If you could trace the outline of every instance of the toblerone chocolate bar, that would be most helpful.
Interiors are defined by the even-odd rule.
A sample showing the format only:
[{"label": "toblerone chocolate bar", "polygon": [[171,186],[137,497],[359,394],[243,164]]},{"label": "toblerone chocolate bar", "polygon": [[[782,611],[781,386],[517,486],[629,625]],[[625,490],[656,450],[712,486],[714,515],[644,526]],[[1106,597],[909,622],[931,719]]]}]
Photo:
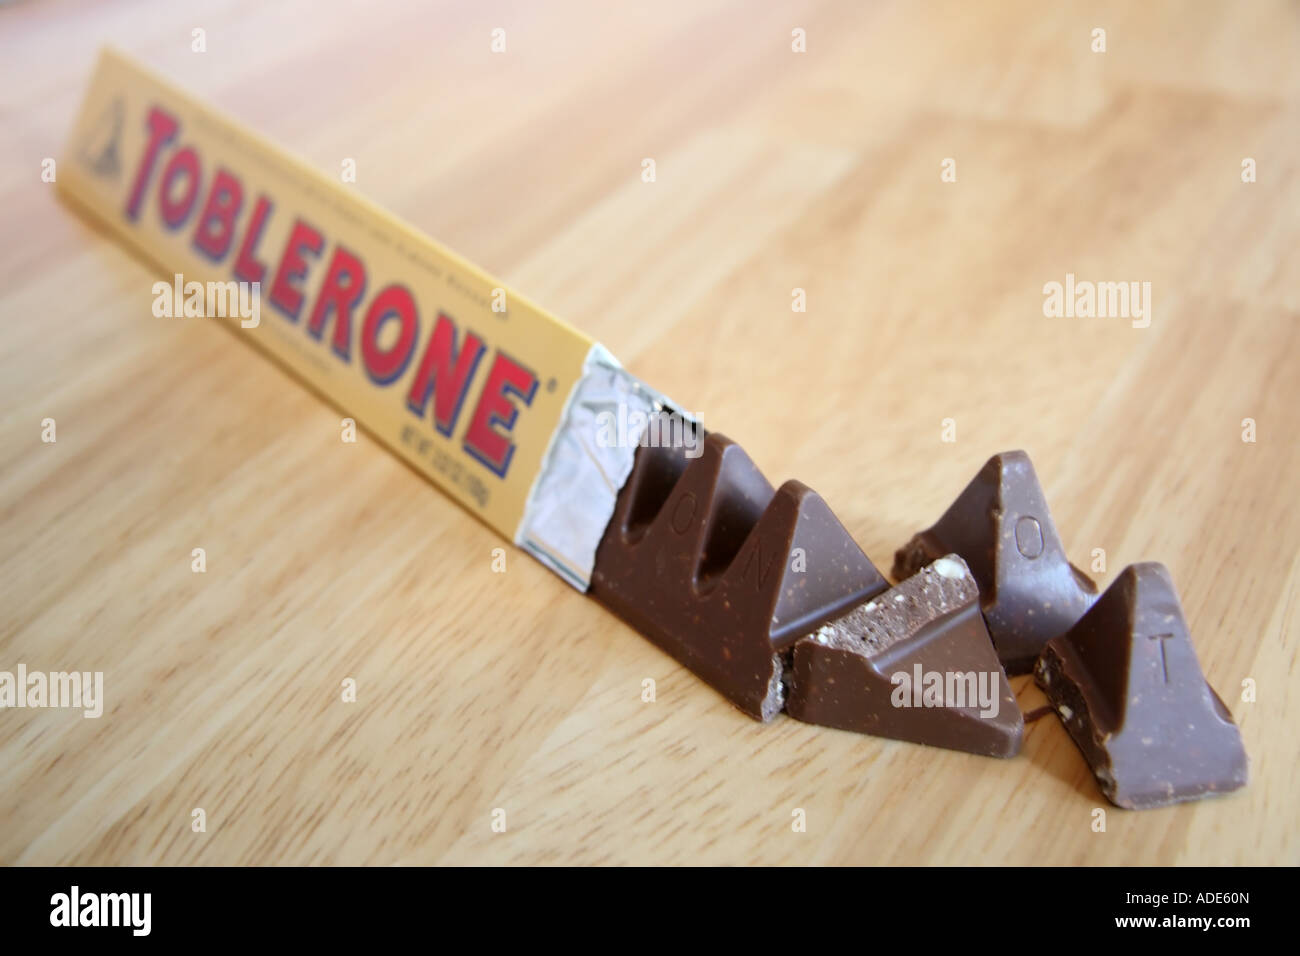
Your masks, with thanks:
[{"label": "toblerone chocolate bar", "polygon": [[[629,398],[641,408],[663,407],[663,398],[621,370],[610,354],[588,337],[337,181],[171,86],[121,53],[106,48],[100,57],[60,167],[59,191],[166,272],[153,293],[174,302],[175,314],[221,315],[237,333],[284,365],[495,530],[520,544],[584,591],[588,583],[593,552],[631,465],[632,449],[591,449],[590,422],[575,422],[575,401],[584,397],[607,404]],[[590,452],[604,459],[598,473],[585,476],[607,501],[574,514],[575,470],[574,460]]]}]

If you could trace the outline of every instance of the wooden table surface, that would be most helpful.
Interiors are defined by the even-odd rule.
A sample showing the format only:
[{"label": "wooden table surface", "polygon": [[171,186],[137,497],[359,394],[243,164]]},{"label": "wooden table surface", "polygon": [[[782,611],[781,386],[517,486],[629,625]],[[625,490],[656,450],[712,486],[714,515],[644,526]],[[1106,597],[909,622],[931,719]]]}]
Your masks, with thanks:
[{"label": "wooden table surface", "polygon": [[[1300,9],[1284,1],[1115,4],[746,2],[504,4],[72,2],[29,0],[0,8],[0,353],[0,669],[104,671],[106,710],[97,721],[68,710],[0,710],[0,863],[1297,863],[1300,374]],[[490,569],[497,537],[369,439],[341,444],[338,413],[228,332],[207,322],[152,318],[153,271],[59,201],[40,168],[63,144],[100,43],[109,41],[328,172],[355,158],[359,190],[605,342],[632,370],[741,443],[775,483],[794,476],[820,490],[876,564],[938,515],[991,453],[1020,446],[1032,454],[1072,561],[1086,569],[1104,548],[1103,587],[1134,560],[1165,561],[1178,585],[1203,668],[1239,722],[1252,763],[1249,788],[1226,798],[1144,813],[1111,809],[1055,716],[1029,724],[1022,755],[1004,762],[778,720],[759,726],[597,605],[512,548],[505,575]],[[1152,320],[1044,317],[1044,285],[1066,278],[1151,282]],[[1012,680],[1025,710],[1043,699],[1024,677]],[[492,28],[506,29],[506,53],[490,52]],[[44,418],[57,420],[57,442],[41,442]],[[191,52],[193,28],[206,30],[206,53]]]}]

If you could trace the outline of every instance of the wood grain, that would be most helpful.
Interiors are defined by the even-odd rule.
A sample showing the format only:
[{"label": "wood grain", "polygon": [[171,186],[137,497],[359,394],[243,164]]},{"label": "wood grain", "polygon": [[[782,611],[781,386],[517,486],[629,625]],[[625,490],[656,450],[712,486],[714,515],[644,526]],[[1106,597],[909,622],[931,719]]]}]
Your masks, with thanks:
[{"label": "wood grain", "polygon": [[[0,8],[3,227],[0,263],[0,669],[104,670],[108,704],[98,721],[64,710],[0,710],[0,863],[1300,863],[1297,793],[1300,389],[1300,12],[1286,1],[1121,4],[747,2],[482,4],[76,3],[50,0]],[[595,604],[516,551],[503,575],[489,566],[499,540],[372,442],[340,443],[338,414],[222,328],[150,316],[152,271],[60,203],[40,175],[41,158],[58,155],[99,44],[110,41],[327,171],[355,157],[361,191],[603,340],[634,371],[743,444],[774,481],[796,476],[820,490],[877,564],[940,512],[990,453],[1022,446],[1033,456],[1072,559],[1085,568],[1105,549],[1104,586],[1130,561],[1164,560],[1179,586],[1204,670],[1239,721],[1252,762],[1249,788],[1222,800],[1134,814],[1109,808],[1055,717],[1031,724],[1022,756],[1002,762],[799,725],[756,725]],[[1154,320],[1044,318],[1042,286],[1071,272],[1084,279],[1151,282]],[[1023,677],[1014,682],[1026,709],[1042,700]],[[207,53],[190,52],[192,28],[207,30]],[[1109,809],[1106,833],[1091,830],[1093,807]],[[1107,29],[1107,53],[1090,50],[1092,28]],[[488,49],[496,26],[507,29],[507,53]],[[808,312],[791,312],[792,288],[806,289]],[[190,572],[194,547],[206,549],[207,573]],[[791,52],[792,29],[807,30],[807,53]],[[57,443],[40,441],[45,417],[57,419]],[[1258,182],[1241,182],[1243,158],[1256,159]],[[192,809],[207,811],[207,833],[191,832]],[[644,157],[657,160],[657,182],[640,181]],[[957,442],[941,442],[942,419],[956,419]],[[358,703],[340,701],[347,677],[358,681]],[[956,159],[957,182],[940,181],[944,158]],[[642,679],[656,679],[656,702],[641,702]],[[492,832],[492,810],[506,809],[507,832]],[[1257,442],[1242,442],[1242,419],[1257,422]]]}]

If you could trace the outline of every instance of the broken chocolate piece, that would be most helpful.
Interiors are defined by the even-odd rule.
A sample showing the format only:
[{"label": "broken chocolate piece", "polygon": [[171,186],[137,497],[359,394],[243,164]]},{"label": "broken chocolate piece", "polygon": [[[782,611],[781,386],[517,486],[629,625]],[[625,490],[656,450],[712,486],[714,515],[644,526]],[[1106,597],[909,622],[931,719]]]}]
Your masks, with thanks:
[{"label": "broken chocolate piece", "polygon": [[963,557],[978,584],[983,614],[994,645],[1007,674],[1029,673],[1044,644],[1073,625],[1096,599],[1096,584],[1068,561],[1029,457],[1022,451],[1012,451],[993,456],[937,522],[896,552],[892,575],[901,580],[944,554],[955,553]]},{"label": "broken chocolate piece", "polygon": [[1238,730],[1228,710],[1203,676],[1169,572],[1161,563],[1129,565],[1074,627],[1048,643],[1035,669],[1035,677],[1088,762],[1105,796],[1117,806],[1134,809],[1156,807],[1236,790],[1247,783],[1247,759]]},{"label": "broken chocolate piece", "polygon": [[775,491],[740,447],[717,433],[707,436],[700,457],[690,460],[682,447],[642,447],[637,451],[631,475],[619,494],[611,521],[597,550],[590,594],[754,718],[769,721],[783,706],[781,653],[802,635],[889,586],[820,497],[805,485],[791,480]]},{"label": "broken chocolate piece", "polygon": [[991,756],[1010,757],[1019,752],[1023,734],[1023,719],[979,612],[977,584],[960,556],[943,556],[892,589],[855,608],[795,643],[788,714],[810,723]]}]

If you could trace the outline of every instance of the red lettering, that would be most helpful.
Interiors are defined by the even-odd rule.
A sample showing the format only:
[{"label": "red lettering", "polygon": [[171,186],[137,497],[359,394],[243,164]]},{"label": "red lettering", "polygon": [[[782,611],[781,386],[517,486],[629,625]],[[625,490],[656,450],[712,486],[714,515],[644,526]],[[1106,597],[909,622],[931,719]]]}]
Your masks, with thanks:
[{"label": "red lettering", "polygon": [[455,344],[456,326],[450,318],[440,313],[407,397],[408,408],[423,419],[431,393],[436,388],[433,417],[436,429],[443,435],[451,437],[470,382],[484,351],[483,341],[467,329],[463,345],[458,351]]},{"label": "red lettering", "polygon": [[[368,375],[377,384],[386,386],[401,376],[410,360],[418,333],[418,316],[415,302],[410,292],[402,285],[389,285],[377,294],[366,315],[362,328],[361,343],[363,362]],[[382,350],[379,345],[379,331],[388,319],[400,319],[401,327],[397,340],[389,350]]]},{"label": "red lettering", "polygon": [[320,291],[317,296],[308,324],[308,331],[319,340],[322,336],[326,323],[332,311],[336,316],[332,347],[335,352],[346,360],[350,360],[352,310],[363,295],[366,279],[364,264],[339,244],[333,255]]},{"label": "red lettering", "polygon": [[[185,147],[174,153],[164,169],[159,188],[159,201],[161,214],[164,222],[171,229],[178,228],[188,217],[194,206],[199,189],[200,165],[197,153],[192,147]],[[185,183],[182,194],[176,198],[174,186],[183,175]]]},{"label": "red lettering", "polygon": [[196,227],[194,245],[215,261],[219,261],[226,256],[234,236],[234,223],[242,203],[242,185],[238,178],[224,169],[219,169],[215,176],[206,202]]},{"label": "red lettering", "polygon": [[516,445],[494,426],[500,425],[507,433],[513,426],[518,416],[518,408],[507,396],[512,394],[519,397],[526,406],[531,404],[538,384],[536,376],[503,353],[498,351],[464,440],[465,450],[499,476],[505,476]]},{"label": "red lettering", "polygon": [[322,234],[300,219],[294,224],[282,255],[271,289],[270,300],[285,316],[296,322],[303,300],[303,294],[293,283],[305,277],[309,265],[303,257],[303,251],[319,255],[324,243]]},{"label": "red lettering", "polygon": [[154,106],[150,111],[146,124],[149,130],[148,141],[127,205],[126,212],[129,219],[134,220],[138,218],[140,207],[160,149],[176,135],[179,127],[175,117]]},{"label": "red lettering", "polygon": [[237,278],[249,282],[261,282],[265,274],[266,267],[256,259],[256,248],[272,205],[265,196],[260,196],[255,206],[238,253],[234,270]]}]

